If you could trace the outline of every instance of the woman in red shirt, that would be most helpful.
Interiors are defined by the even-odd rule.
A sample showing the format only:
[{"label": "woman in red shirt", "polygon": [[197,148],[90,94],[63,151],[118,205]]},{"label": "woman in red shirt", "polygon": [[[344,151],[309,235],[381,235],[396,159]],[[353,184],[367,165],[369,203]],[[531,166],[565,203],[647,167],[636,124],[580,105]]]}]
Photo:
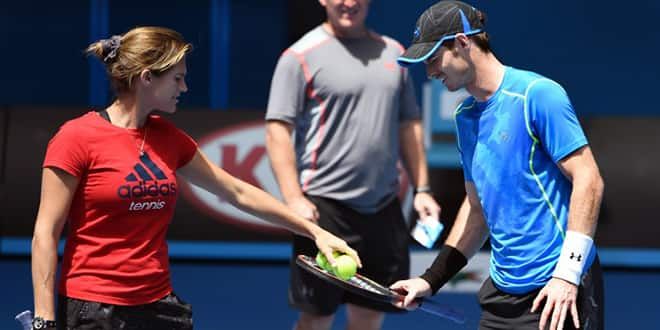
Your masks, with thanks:
[{"label": "woman in red shirt", "polygon": [[[186,92],[186,55],[192,48],[177,32],[162,27],[140,27],[129,31],[125,34],[96,42],[88,47],[87,52],[103,60],[117,98],[110,106],[99,112],[93,111],[65,123],[49,143],[43,167],[41,200],[32,243],[32,268],[35,308],[34,328],[103,329],[192,329],[192,312],[190,306],[182,301],[172,292],[165,235],[173,214],[178,193],[177,176],[204,188],[248,212],[315,240],[319,249],[332,261],[332,250],[344,252],[359,260],[356,253],[343,241],[291,211],[267,193],[232,176],[209,161],[192,138],[163,118],[152,113],[155,109],[167,113],[175,113],[179,95]],[[59,294],[56,326],[54,306],[54,285],[57,263],[57,243],[67,219],[69,227],[58,288]]]}]

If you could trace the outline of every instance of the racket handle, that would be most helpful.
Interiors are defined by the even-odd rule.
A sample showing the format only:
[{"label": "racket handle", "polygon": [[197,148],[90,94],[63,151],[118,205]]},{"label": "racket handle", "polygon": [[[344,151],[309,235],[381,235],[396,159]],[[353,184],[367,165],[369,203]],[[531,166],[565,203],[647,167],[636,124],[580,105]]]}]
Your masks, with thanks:
[{"label": "racket handle", "polygon": [[428,313],[450,320],[458,324],[464,324],[466,320],[464,315],[460,312],[452,308],[429,299],[424,299],[419,301],[420,303],[419,309]]}]

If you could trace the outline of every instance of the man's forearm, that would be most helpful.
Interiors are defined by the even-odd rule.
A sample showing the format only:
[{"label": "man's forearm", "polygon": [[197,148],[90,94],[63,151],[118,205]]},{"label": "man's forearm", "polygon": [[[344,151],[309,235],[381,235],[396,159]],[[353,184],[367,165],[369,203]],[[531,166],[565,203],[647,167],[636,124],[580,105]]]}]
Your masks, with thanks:
[{"label": "man's forearm", "polygon": [[570,203],[567,230],[579,232],[594,238],[597,225],[597,221],[604,189],[604,185],[602,179],[597,171],[595,172],[586,174],[580,177],[576,177],[573,181],[573,188]]},{"label": "man's forearm", "polygon": [[603,183],[597,170],[590,171],[586,169],[572,176],[573,189],[571,195],[567,228],[557,264],[553,273],[553,277],[559,278],[578,286],[582,276],[588,266],[586,257],[592,249],[593,245],[593,239],[596,229],[597,219],[603,192]]},{"label": "man's forearm", "polygon": [[420,277],[428,282],[431,287],[432,294],[434,294],[467,264],[468,259],[474,255],[484,243],[488,232],[487,227],[480,212],[480,208],[471,206],[467,197],[463,203],[459,211],[451,231],[444,245],[430,267]]},{"label": "man's forearm", "polygon": [[418,120],[413,120],[402,123],[400,129],[400,148],[404,166],[409,174],[412,185],[416,188],[429,185],[428,171],[425,152],[423,144],[422,129],[421,122]]},{"label": "man's forearm", "polygon": [[278,182],[282,195],[285,201],[289,200],[293,198],[302,196],[302,191],[298,179],[295,154],[290,130],[288,130],[284,124],[276,123],[268,123],[267,127],[266,146],[272,169]]},{"label": "man's forearm", "polygon": [[488,236],[488,228],[485,222],[482,212],[480,208],[471,206],[467,197],[460,208],[450,232],[444,244],[454,247],[462,253],[468,259],[475,255],[484,244]]}]

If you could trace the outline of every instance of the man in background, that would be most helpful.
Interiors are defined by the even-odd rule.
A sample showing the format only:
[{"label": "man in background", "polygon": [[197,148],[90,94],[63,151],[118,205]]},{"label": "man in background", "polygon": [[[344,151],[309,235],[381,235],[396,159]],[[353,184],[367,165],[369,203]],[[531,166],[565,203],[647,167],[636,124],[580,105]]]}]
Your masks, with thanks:
[{"label": "man in background", "polygon": [[[397,41],[369,30],[365,24],[370,0],[319,0],[327,15],[327,20],[306,34],[283,53],[278,62],[272,81],[267,114],[267,147],[270,160],[285,202],[299,214],[344,239],[357,250],[363,262],[361,273],[381,283],[388,285],[409,276],[408,230],[397,195],[399,188],[399,171],[396,164],[401,156],[415,190],[414,207],[422,218],[437,220],[440,208],[430,194],[428,174],[422,140],[420,113],[408,71],[398,66],[396,60],[404,50]],[[391,305],[376,303],[342,291],[304,272],[292,262],[289,296],[289,303],[301,312],[295,329],[330,329],[337,306],[347,302],[348,329],[380,329],[386,311],[396,311]],[[316,255],[316,250],[311,240],[295,235],[293,243],[294,254]]]}]

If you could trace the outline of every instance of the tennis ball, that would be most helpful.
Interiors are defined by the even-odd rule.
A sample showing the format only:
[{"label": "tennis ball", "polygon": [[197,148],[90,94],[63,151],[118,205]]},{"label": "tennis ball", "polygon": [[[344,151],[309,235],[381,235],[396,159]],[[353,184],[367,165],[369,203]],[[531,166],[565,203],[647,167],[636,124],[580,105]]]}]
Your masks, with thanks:
[{"label": "tennis ball", "polygon": [[330,266],[327,259],[323,253],[319,251],[316,256],[316,263],[323,269],[327,270],[331,267]]},{"label": "tennis ball", "polygon": [[356,274],[357,268],[357,263],[350,256],[346,255],[341,255],[336,258],[336,267],[334,267],[334,271],[335,275],[344,280],[348,280]]},{"label": "tennis ball", "polygon": [[[321,251],[319,251],[316,256],[316,262],[321,268],[330,272],[333,272],[331,264],[329,262],[325,256]],[[336,258],[340,256],[339,252],[334,251],[332,256]]]}]

